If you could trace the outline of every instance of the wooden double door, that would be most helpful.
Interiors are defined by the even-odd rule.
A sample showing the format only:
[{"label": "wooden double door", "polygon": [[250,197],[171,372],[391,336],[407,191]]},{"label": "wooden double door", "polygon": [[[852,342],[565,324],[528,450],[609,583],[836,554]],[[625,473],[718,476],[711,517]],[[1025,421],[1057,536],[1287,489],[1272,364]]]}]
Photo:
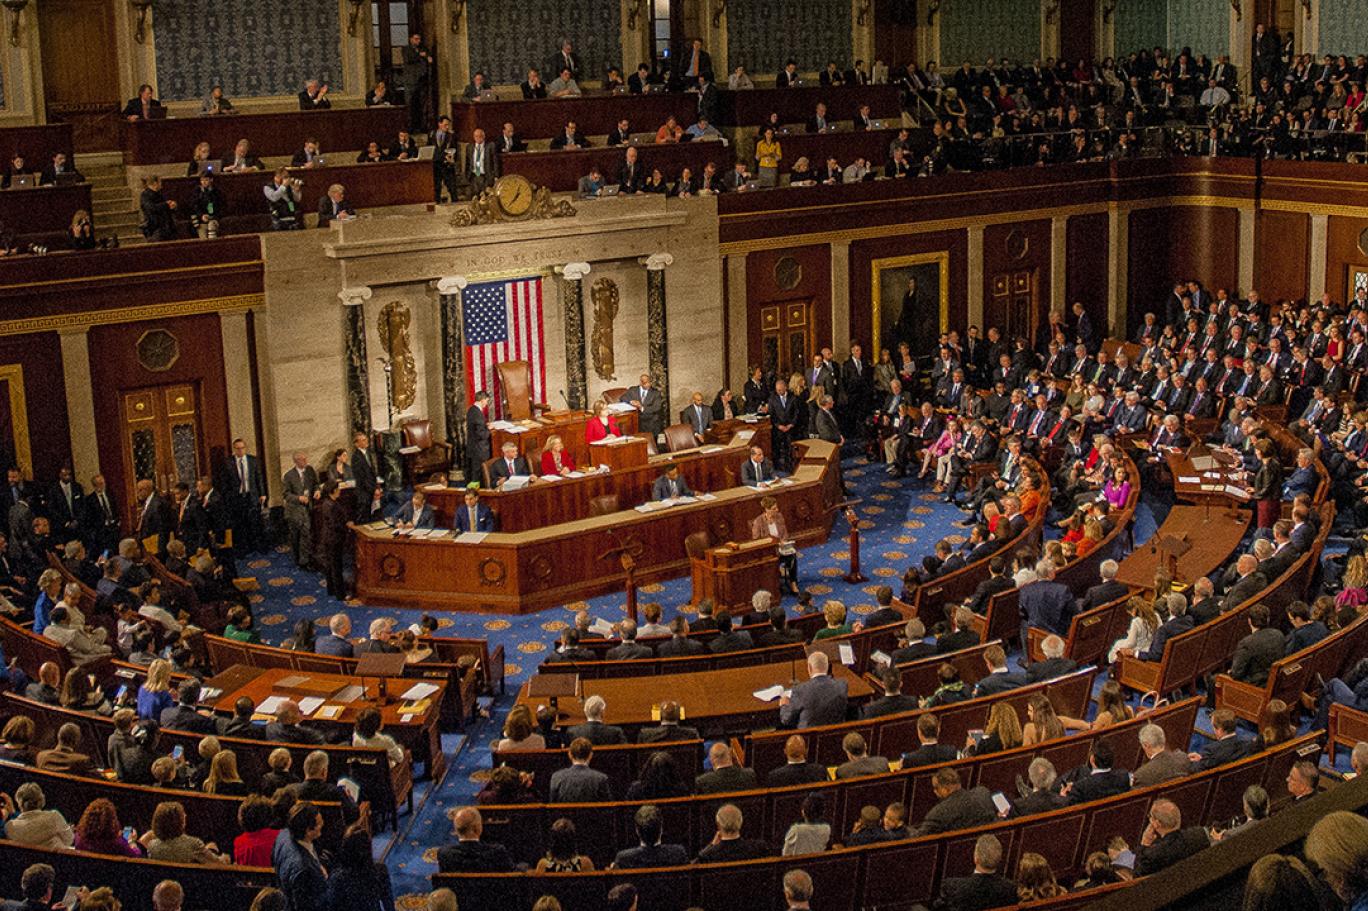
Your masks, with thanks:
[{"label": "wooden double door", "polygon": [[813,322],[813,303],[810,297],[770,303],[760,308],[760,354],[759,363],[767,376],[786,379],[794,373],[802,374],[811,363],[812,354],[816,353]]},{"label": "wooden double door", "polygon": [[135,504],[134,490],[139,480],[151,480],[157,490],[168,493],[179,481],[193,486],[198,477],[208,473],[208,455],[202,424],[200,396],[196,383],[183,383],[126,390],[122,394],[122,455],[127,488],[124,492],[125,502]]}]

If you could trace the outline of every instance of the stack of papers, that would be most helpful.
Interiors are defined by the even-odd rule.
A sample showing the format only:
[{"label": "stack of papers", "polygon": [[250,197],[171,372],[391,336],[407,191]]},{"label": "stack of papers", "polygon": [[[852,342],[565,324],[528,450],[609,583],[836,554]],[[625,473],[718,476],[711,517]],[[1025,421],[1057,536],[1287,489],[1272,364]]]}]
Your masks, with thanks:
[{"label": "stack of papers", "polygon": [[460,543],[477,544],[481,542],[487,537],[487,533],[479,532],[465,532],[456,536],[455,540]]},{"label": "stack of papers", "polygon": [[621,414],[631,412],[635,410],[634,406],[628,402],[619,402],[606,405],[607,412],[611,414]]},{"label": "stack of papers", "polygon": [[299,706],[303,715],[307,716],[312,714],[323,705],[325,700],[319,697],[308,697],[299,699]]},{"label": "stack of papers", "polygon": [[841,663],[847,666],[853,666],[855,662],[855,658],[852,646],[848,643],[843,642],[838,644],[838,652]]},{"label": "stack of papers", "polygon": [[770,687],[753,692],[753,696],[763,702],[771,702],[784,696],[791,696],[791,691],[787,690],[782,684],[777,684]]},{"label": "stack of papers", "polygon": [[273,715],[277,714],[282,704],[286,701],[286,697],[280,696],[271,696],[266,699],[257,706],[257,713],[264,715]]},{"label": "stack of papers", "polygon": [[415,684],[408,690],[400,696],[401,699],[407,701],[415,701],[423,699],[437,692],[440,688],[434,684],[420,682]]},{"label": "stack of papers", "polygon": [[314,717],[323,720],[331,720],[339,717],[343,709],[341,705],[325,705],[316,712]]},{"label": "stack of papers", "polygon": [[561,480],[561,476],[553,474],[540,475],[540,480],[545,481],[552,482]]},{"label": "stack of papers", "polygon": [[603,618],[595,618],[594,622],[589,627],[589,631],[605,637],[610,637],[614,635],[614,629],[612,624]]}]

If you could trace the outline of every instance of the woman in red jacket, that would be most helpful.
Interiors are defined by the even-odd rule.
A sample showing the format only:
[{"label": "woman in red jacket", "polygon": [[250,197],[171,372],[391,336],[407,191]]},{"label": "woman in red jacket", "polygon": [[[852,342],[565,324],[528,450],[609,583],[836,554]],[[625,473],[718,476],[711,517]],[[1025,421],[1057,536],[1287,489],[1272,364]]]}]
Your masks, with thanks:
[{"label": "woman in red jacket", "polygon": [[541,458],[541,475],[566,476],[575,470],[575,465],[560,435],[551,435],[548,439]]},{"label": "woman in red jacket", "polygon": [[601,398],[593,406],[594,416],[586,423],[586,442],[591,444],[610,436],[622,436],[621,431],[615,419],[607,411],[607,404]]}]

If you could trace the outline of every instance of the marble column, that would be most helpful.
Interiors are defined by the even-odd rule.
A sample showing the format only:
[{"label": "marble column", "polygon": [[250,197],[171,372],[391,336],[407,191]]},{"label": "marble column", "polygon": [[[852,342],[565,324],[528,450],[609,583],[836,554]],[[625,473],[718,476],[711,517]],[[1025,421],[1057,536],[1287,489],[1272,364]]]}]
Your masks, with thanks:
[{"label": "marble column", "polygon": [[735,384],[738,390],[748,377],[748,317],[747,258],[746,254],[733,254],[725,257],[726,295],[726,317],[729,341],[726,359],[725,384],[730,385]]},{"label": "marble column", "polygon": [[1242,296],[1254,288],[1255,276],[1255,226],[1256,216],[1254,208],[1251,206],[1238,208],[1238,220],[1239,242],[1237,274]]},{"label": "marble column", "polygon": [[669,360],[665,270],[674,261],[670,253],[656,253],[640,260],[647,270],[647,318],[648,340],[648,368],[654,384],[659,390],[666,409],[667,420],[672,413],[669,383]]},{"label": "marble column", "polygon": [[1328,232],[1328,216],[1323,214],[1312,214],[1310,218],[1310,232],[1308,274],[1308,300],[1317,301],[1326,292],[1326,279]]},{"label": "marble column", "polygon": [[966,312],[968,325],[977,325],[983,328],[984,319],[983,244],[984,228],[980,225],[970,225],[967,229],[967,308]]},{"label": "marble column", "polygon": [[1129,221],[1129,211],[1113,203],[1108,209],[1108,321],[1111,332],[1119,336],[1128,335]]},{"label": "marble column", "polygon": [[437,281],[436,286],[439,296],[442,378],[442,397],[447,439],[452,445],[452,466],[465,465],[465,413],[468,407],[465,394],[465,378],[462,299],[460,294],[469,282],[465,276],[448,276]]},{"label": "marble column", "polygon": [[588,408],[587,375],[585,357],[585,331],[583,301],[584,293],[583,280],[592,269],[589,263],[575,262],[556,269],[562,276],[566,362],[567,401],[570,409],[581,410]]},{"label": "marble column", "polygon": [[346,361],[346,390],[349,431],[370,433],[372,426],[365,323],[365,302],[372,298],[372,288],[361,286],[344,289],[337,294],[345,309],[344,324],[344,349]]},{"label": "marble column", "polygon": [[234,438],[243,438],[250,452],[262,453],[261,442],[256,437],[255,411],[251,388],[252,382],[250,372],[246,368],[250,363],[247,324],[247,311],[224,312],[219,315],[224,363],[243,365],[243,369],[227,371],[226,379],[230,432]]},{"label": "marble column", "polygon": [[832,327],[831,338],[834,350],[840,350],[850,342],[850,280],[849,271],[850,241],[835,241],[830,244],[831,297],[832,301],[831,323]]},{"label": "marble column", "polygon": [[87,326],[60,329],[59,333],[67,406],[73,469],[78,480],[88,488],[91,476],[100,471],[98,442],[93,429],[95,425],[95,411],[91,376]]},{"label": "marble column", "polygon": [[1068,307],[1071,302],[1067,301],[1067,216],[1054,216],[1051,221],[1051,297],[1050,306],[1052,311],[1064,314],[1068,312]]}]

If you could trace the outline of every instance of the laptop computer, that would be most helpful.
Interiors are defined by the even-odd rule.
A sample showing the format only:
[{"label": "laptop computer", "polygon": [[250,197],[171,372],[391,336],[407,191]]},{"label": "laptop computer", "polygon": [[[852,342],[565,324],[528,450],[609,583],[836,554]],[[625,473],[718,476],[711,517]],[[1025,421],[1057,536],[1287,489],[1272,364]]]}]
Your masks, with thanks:
[{"label": "laptop computer", "polygon": [[31,188],[37,186],[37,179],[36,175],[26,173],[16,175],[12,178],[11,189],[26,188]]},{"label": "laptop computer", "polygon": [[419,148],[418,155],[418,159],[422,161],[430,161],[434,158],[436,149],[435,146],[427,145]]},{"label": "laptop computer", "polygon": [[222,172],[223,166],[222,160],[212,159],[201,163],[200,173],[218,174]]},{"label": "laptop computer", "polygon": [[55,185],[59,186],[63,186],[79,184],[85,182],[84,176],[76,172],[68,172],[55,175]]},{"label": "laptop computer", "polygon": [[609,197],[619,195],[620,189],[620,185],[605,185],[599,192],[599,197]]}]

